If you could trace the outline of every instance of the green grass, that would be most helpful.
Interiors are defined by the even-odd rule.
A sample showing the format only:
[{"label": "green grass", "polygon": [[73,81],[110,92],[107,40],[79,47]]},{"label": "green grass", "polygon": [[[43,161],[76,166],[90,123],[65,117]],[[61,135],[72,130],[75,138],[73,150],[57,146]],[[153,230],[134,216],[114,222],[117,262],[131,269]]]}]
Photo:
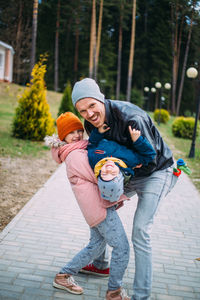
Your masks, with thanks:
[{"label": "green grass", "polygon": [[192,174],[190,176],[191,179],[198,190],[200,191],[200,132],[196,139],[195,152],[195,158],[190,158],[188,157],[190,150],[191,144],[191,140],[189,139],[178,138],[173,136],[171,128],[172,128],[172,124],[175,117],[171,117],[168,123],[166,124],[162,124],[161,122],[161,125],[157,127],[165,141],[169,146],[173,153],[176,160],[180,158],[183,158],[187,163],[188,167],[192,170]]},{"label": "green grass", "polygon": [[[24,87],[14,84],[0,83],[0,156],[23,157],[39,157],[44,154],[44,152],[48,150],[47,147],[45,147],[43,142],[36,142],[25,140],[15,138],[11,136],[12,128],[12,123],[15,112],[15,108],[17,107],[18,102],[18,98],[24,92]],[[57,114],[61,99],[62,95],[61,93],[57,93],[52,91],[47,91],[47,100],[50,106],[50,111],[53,118],[57,118]]]}]

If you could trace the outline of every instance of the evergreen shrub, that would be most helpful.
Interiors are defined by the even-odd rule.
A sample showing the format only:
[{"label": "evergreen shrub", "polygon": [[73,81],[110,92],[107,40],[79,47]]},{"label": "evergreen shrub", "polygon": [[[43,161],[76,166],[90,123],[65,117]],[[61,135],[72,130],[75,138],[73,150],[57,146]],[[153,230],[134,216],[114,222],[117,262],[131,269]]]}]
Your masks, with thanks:
[{"label": "evergreen shrub", "polygon": [[58,116],[62,113],[64,113],[68,111],[73,112],[71,113],[77,114],[76,110],[73,105],[72,102],[71,96],[72,90],[70,82],[68,81],[65,88],[61,101],[60,108],[59,106]]},{"label": "evergreen shrub", "polygon": [[169,121],[170,117],[170,115],[168,111],[164,109],[156,109],[154,112],[154,119],[157,123],[158,122],[160,117],[160,123],[164,123],[165,124]]},{"label": "evergreen shrub", "polygon": [[39,62],[35,65],[32,71],[31,75],[32,77],[30,85],[28,84],[21,97],[18,101],[18,105],[16,109],[15,114],[13,121],[12,128],[12,133],[14,137],[24,139],[38,141],[42,141],[46,135],[52,135],[55,131],[54,120],[51,115],[47,101],[46,96],[46,89],[45,85],[44,76],[46,72],[46,65],[45,63],[46,59],[45,55],[41,55]]},{"label": "evergreen shrub", "polygon": [[142,108],[144,103],[143,96],[140,90],[139,90],[135,88],[131,89],[131,103],[132,103],[140,107],[141,108]]},{"label": "evergreen shrub", "polygon": [[[172,124],[172,132],[174,135],[174,136],[188,139],[192,139],[193,132],[195,123],[195,119],[192,117],[176,117]],[[198,129],[197,131],[197,136],[198,134]]]}]

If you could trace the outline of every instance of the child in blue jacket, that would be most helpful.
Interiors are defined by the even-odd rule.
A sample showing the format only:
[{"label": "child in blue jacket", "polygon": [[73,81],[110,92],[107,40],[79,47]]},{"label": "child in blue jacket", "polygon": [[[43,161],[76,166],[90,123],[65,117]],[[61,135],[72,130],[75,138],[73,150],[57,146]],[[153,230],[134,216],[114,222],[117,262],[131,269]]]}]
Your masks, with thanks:
[{"label": "child in blue jacket", "polygon": [[95,128],[91,133],[89,139],[88,152],[88,156],[90,165],[94,170],[95,175],[98,179],[98,185],[101,193],[101,197],[112,202],[119,200],[124,191],[124,186],[133,175],[134,177],[134,168],[140,165],[145,166],[155,158],[156,154],[154,149],[145,137],[141,136],[140,131],[133,129],[129,125],[129,131],[132,141],[133,141],[131,149],[119,144],[115,141],[104,139],[104,133],[110,129],[105,123],[104,125],[99,128]]}]

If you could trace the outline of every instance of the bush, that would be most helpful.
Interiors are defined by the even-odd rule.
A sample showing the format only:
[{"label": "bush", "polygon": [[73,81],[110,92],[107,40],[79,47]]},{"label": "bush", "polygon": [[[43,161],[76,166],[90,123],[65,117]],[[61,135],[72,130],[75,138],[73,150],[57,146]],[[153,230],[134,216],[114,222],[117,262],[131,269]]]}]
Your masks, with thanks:
[{"label": "bush", "polygon": [[41,56],[39,61],[34,67],[31,74],[32,76],[31,83],[30,87],[29,84],[24,91],[23,95],[19,98],[18,105],[16,109],[14,118],[12,126],[12,133],[14,137],[18,138],[38,141],[42,141],[46,135],[51,135],[55,132],[54,121],[51,115],[49,110],[49,106],[46,99],[46,89],[45,85],[44,76],[46,72],[46,66],[44,63],[46,60],[45,56]]},{"label": "bush", "polygon": [[134,88],[131,91],[131,103],[132,103],[140,107],[141,108],[142,108],[144,103],[143,96],[141,92],[141,91],[138,90]]},{"label": "bush", "polygon": [[68,111],[72,112],[72,113],[76,114],[76,111],[72,103],[71,95],[72,91],[71,85],[69,81],[68,81],[65,88],[62,99],[61,98],[61,102],[58,113],[58,117],[61,113],[64,113]]},{"label": "bush", "polygon": [[[174,135],[174,136],[183,138],[192,139],[193,132],[195,123],[195,119],[191,117],[177,117],[172,124],[172,132]],[[198,134],[198,129],[197,131],[197,136]]]},{"label": "bush", "polygon": [[170,115],[168,111],[164,109],[156,109],[154,112],[154,119],[157,123],[158,122],[160,117],[160,123],[164,123],[165,124],[169,121],[170,117]]}]

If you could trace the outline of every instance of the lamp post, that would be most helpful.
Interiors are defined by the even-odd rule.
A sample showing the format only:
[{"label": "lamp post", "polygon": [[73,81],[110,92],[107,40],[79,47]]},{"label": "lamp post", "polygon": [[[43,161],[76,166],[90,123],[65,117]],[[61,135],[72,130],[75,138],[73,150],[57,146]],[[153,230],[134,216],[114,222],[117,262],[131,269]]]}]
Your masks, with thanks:
[{"label": "lamp post", "polygon": [[[169,91],[171,88],[171,84],[169,83],[165,83],[164,88]],[[167,106],[168,111],[169,109],[169,99],[168,97]]]},{"label": "lamp post", "polygon": [[[151,88],[151,95],[152,96],[151,99],[153,100],[151,102],[152,103],[152,111],[153,111],[153,104],[154,104],[154,101],[155,99],[154,99],[155,97],[152,95],[156,93],[156,88],[154,87]],[[152,102],[153,102],[153,103]]]},{"label": "lamp post", "polygon": [[[194,158],[195,156],[195,143],[196,139],[197,125],[199,116],[200,104],[200,80],[198,80],[198,85],[197,102],[196,112],[195,123],[193,133],[191,146],[188,158]],[[188,78],[190,78],[194,79],[198,76],[198,72],[195,67],[190,67],[192,68],[187,69],[186,74]]]},{"label": "lamp post", "polygon": [[146,108],[148,112],[149,106],[149,87],[145,86],[144,88],[144,92],[148,93],[147,94],[147,95],[146,99],[148,100],[146,100],[147,102]]},{"label": "lamp post", "polygon": [[160,82],[156,82],[155,85],[155,86],[158,90],[159,92],[158,93],[159,97],[158,101],[159,99],[159,112],[158,121],[158,125],[160,125],[160,121],[161,111],[161,102],[162,92],[161,94],[162,90],[161,92],[162,84]]}]

